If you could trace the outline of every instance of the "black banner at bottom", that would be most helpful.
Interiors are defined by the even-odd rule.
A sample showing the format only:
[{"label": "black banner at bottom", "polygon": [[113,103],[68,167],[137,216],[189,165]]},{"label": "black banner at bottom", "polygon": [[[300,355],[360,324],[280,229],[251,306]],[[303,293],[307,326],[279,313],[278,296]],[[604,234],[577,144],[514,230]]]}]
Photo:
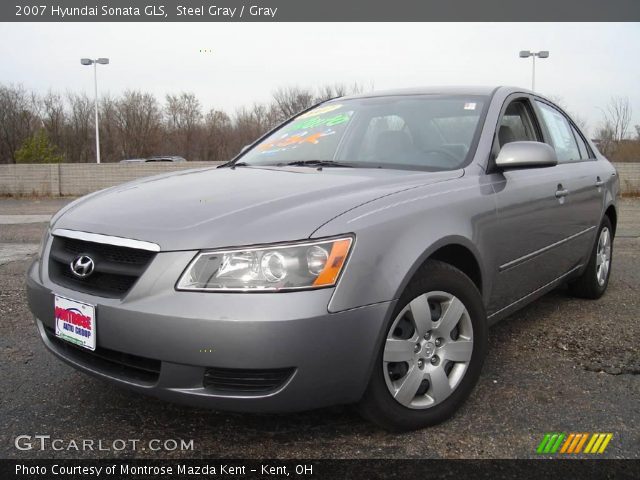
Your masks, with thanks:
[{"label": "black banner at bottom", "polygon": [[263,479],[307,478],[312,479],[328,478],[333,479],[403,479],[412,477],[426,479],[500,479],[557,478],[563,480],[578,478],[582,480],[594,478],[621,479],[640,479],[640,460],[586,460],[576,459],[558,460],[550,459],[528,460],[319,460],[237,460],[212,459],[208,460],[67,460],[15,460],[3,459],[0,463],[0,479],[7,479],[143,479],[212,479],[216,478]]}]

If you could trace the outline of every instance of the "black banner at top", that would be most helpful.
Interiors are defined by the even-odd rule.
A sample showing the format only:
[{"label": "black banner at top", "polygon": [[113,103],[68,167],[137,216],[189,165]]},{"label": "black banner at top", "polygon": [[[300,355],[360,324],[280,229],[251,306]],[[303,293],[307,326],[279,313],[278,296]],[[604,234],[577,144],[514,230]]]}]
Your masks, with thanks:
[{"label": "black banner at top", "polygon": [[524,21],[629,22],[640,21],[640,0],[393,0],[170,0],[153,1],[147,0],[9,0],[0,2],[0,22],[176,22],[180,21],[197,22],[289,22],[408,21]]}]

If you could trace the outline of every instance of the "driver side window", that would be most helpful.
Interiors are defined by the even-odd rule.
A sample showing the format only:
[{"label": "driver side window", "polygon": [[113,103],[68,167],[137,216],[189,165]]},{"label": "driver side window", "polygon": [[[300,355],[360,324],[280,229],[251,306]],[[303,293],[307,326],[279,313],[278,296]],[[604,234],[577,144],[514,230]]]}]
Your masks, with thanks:
[{"label": "driver side window", "polygon": [[501,120],[498,131],[498,138],[499,146],[501,147],[508,143],[518,141],[537,141],[538,137],[532,121],[532,117],[526,100],[517,99],[511,102],[506,109]]}]

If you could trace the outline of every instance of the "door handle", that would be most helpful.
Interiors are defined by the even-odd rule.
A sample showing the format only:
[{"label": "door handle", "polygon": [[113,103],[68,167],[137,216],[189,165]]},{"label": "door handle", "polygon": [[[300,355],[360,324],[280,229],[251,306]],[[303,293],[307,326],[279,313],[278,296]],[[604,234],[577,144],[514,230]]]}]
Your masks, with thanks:
[{"label": "door handle", "polygon": [[562,190],[557,190],[555,193],[555,197],[558,198],[560,198],[565,197],[569,195],[569,190],[567,189],[560,189]]},{"label": "door handle", "polygon": [[595,184],[596,187],[601,187],[603,186],[605,182],[600,179],[602,178],[598,177],[597,178]]}]

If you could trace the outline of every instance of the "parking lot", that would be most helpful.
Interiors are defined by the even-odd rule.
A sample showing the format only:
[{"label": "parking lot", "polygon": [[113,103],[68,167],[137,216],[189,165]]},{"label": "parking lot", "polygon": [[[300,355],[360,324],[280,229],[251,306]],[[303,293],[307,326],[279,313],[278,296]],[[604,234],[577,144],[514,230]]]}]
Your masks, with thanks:
[{"label": "parking lot", "polygon": [[[405,434],[388,434],[365,422],[348,406],[288,415],[233,414],[185,407],[134,394],[75,371],[53,357],[42,346],[26,304],[23,276],[50,216],[69,200],[5,199],[0,200],[0,457],[14,458],[156,457],[317,458],[488,458],[537,457],[535,450],[545,432],[610,432],[614,435],[604,455],[608,458],[640,458],[640,215],[640,199],[622,200],[611,280],[607,294],[597,302],[571,298],[560,288],[492,328],[489,340],[489,354],[479,384],[468,401],[453,419],[436,427]],[[148,448],[131,451],[20,451],[13,445],[17,435],[47,435],[67,441],[82,439],[102,440],[109,446],[115,439],[140,439],[143,445],[154,439],[193,439],[193,450],[152,451]]]}]

